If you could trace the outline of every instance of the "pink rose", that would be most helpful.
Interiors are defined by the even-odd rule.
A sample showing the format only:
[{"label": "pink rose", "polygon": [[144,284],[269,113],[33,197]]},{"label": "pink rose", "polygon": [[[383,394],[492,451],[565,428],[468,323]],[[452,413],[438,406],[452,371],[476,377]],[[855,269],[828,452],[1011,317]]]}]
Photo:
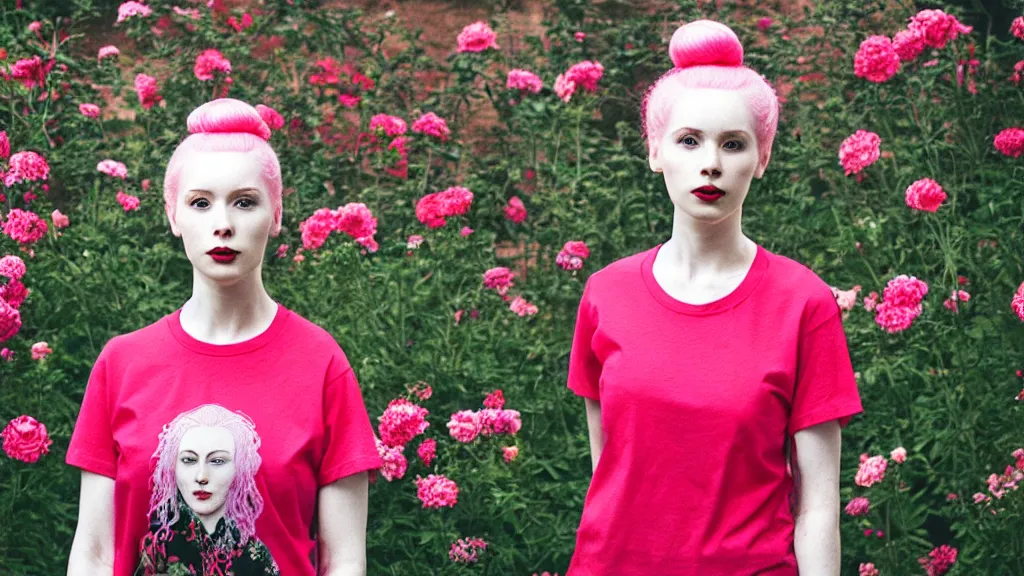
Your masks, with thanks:
[{"label": "pink rose", "polygon": [[30,416],[24,415],[12,420],[0,434],[3,439],[3,450],[11,458],[28,463],[36,463],[41,456],[49,452],[49,447],[52,443],[49,437],[45,426]]}]

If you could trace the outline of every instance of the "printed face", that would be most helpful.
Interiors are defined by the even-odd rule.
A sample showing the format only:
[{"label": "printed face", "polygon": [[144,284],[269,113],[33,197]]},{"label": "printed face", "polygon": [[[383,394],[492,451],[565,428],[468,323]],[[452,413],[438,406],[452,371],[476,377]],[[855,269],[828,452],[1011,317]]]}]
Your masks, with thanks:
[{"label": "printed face", "polygon": [[196,427],[187,431],[181,439],[175,467],[175,474],[177,486],[186,503],[200,518],[211,533],[217,523],[224,514],[224,509],[235,472],[235,446],[233,437],[227,429],[220,427]]},{"label": "printed face", "polygon": [[735,91],[697,89],[685,91],[674,104],[656,153],[650,155],[651,170],[663,173],[670,198],[675,206],[693,219],[710,223],[718,222],[739,213],[753,177],[760,177],[765,169],[759,165],[759,156],[755,133],[755,120],[744,97]]},{"label": "printed face", "polygon": [[172,224],[174,234],[182,237],[186,253],[196,272],[220,284],[230,285],[252,274],[260,274],[265,249],[273,224],[273,208],[261,177],[261,164],[256,153],[216,152],[195,155],[182,169],[177,200],[175,220]]}]

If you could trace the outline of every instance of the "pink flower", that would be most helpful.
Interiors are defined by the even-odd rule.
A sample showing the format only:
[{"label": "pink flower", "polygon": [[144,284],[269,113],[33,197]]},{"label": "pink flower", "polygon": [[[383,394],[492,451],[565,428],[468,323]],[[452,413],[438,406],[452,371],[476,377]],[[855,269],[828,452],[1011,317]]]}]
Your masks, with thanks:
[{"label": "pink flower", "polygon": [[584,260],[589,257],[589,249],[584,241],[567,241],[556,257],[556,264],[565,270],[574,271],[582,268]]},{"label": "pink flower", "polygon": [[582,61],[573,65],[566,71],[565,76],[578,86],[589,92],[597,92],[597,82],[603,77],[603,67],[600,63],[591,61]]},{"label": "pink flower", "polygon": [[185,9],[178,6],[173,6],[172,10],[173,10],[175,14],[193,19],[194,20],[199,20],[201,17],[200,13],[198,9]]},{"label": "pink flower", "polygon": [[0,298],[7,302],[13,308],[18,309],[28,296],[30,292],[21,281],[12,279],[6,285],[0,286]]},{"label": "pink flower", "polygon": [[913,209],[935,213],[947,197],[941,186],[935,181],[929,178],[925,178],[916,181],[906,188],[905,199],[907,206]]},{"label": "pink flower", "polygon": [[466,443],[472,442],[481,432],[481,423],[478,413],[468,410],[464,410],[452,414],[451,418],[447,425],[450,435],[459,442]]},{"label": "pink flower", "polygon": [[276,251],[276,257],[280,259],[286,257],[289,246],[288,244],[280,244]]},{"label": "pink flower", "polygon": [[450,131],[444,119],[431,112],[422,115],[413,123],[412,128],[414,132],[428,135],[445,142],[450,137]]},{"label": "pink flower", "polygon": [[926,47],[922,36],[919,29],[908,30],[898,31],[892,39],[893,48],[902,62],[909,62],[915,60],[923,51]]},{"label": "pink flower", "polygon": [[213,80],[215,72],[220,72],[228,76],[232,70],[230,61],[225,58],[217,49],[207,49],[198,56],[194,65],[194,73],[197,79],[204,81]]},{"label": "pink flower", "polygon": [[513,69],[508,72],[506,86],[509,89],[515,89],[521,92],[529,92],[535,94],[539,93],[543,87],[543,82],[537,75],[529,71],[521,69]]},{"label": "pink flower", "polygon": [[10,210],[7,216],[7,220],[3,225],[3,232],[14,240],[24,245],[31,244],[42,238],[46,233],[48,229],[46,222],[33,212],[15,208]]},{"label": "pink flower", "polygon": [[468,538],[466,539],[460,539],[456,542],[452,543],[449,553],[449,557],[453,562],[468,564],[477,562],[479,554],[488,547],[484,540],[477,538]]},{"label": "pink flower", "polygon": [[898,464],[901,464],[905,462],[907,456],[907,452],[905,448],[901,447],[898,447],[892,451],[891,450],[890,457],[891,459]]},{"label": "pink flower", "polygon": [[240,33],[253,24],[253,18],[247,11],[239,21],[235,16],[228,17],[227,24],[229,25],[238,33]]},{"label": "pink flower", "polygon": [[398,178],[406,179],[408,174],[408,153],[406,147],[409,138],[404,136],[396,136],[388,146],[389,151],[395,150],[399,158],[391,166],[384,168],[387,173]]},{"label": "pink flower", "polygon": [[1024,16],[1020,16],[1015,18],[1011,24],[1010,31],[1015,37],[1019,39],[1024,40]]},{"label": "pink flower", "polygon": [[861,172],[880,158],[880,144],[881,140],[878,134],[864,130],[858,130],[842,142],[839,151],[839,160],[847,176]]},{"label": "pink flower", "polygon": [[519,448],[516,446],[511,446],[509,447],[503,447],[503,455],[505,463],[510,463],[518,456],[519,452]]},{"label": "pink flower", "polygon": [[23,415],[11,420],[0,435],[3,440],[3,450],[11,458],[27,463],[36,463],[42,455],[47,454],[52,441],[49,437],[45,425],[28,415]]},{"label": "pink flower", "polygon": [[400,398],[391,401],[384,412],[378,419],[378,431],[382,442],[387,446],[396,447],[404,446],[416,436],[423,433],[430,424],[425,420],[428,412],[425,408],[412,403],[404,398]]},{"label": "pink flower", "polygon": [[496,290],[498,294],[504,296],[514,284],[513,279],[516,274],[506,267],[495,267],[488,270],[483,274],[484,282],[484,287]]},{"label": "pink flower", "polygon": [[147,191],[151,188],[151,183],[150,179],[143,179],[140,184],[141,187],[143,191]]},{"label": "pink flower", "polygon": [[934,48],[944,48],[948,41],[955,40],[959,34],[967,34],[972,31],[972,27],[962,25],[954,16],[947,14],[941,10],[922,10],[910,19],[908,29],[918,32],[922,37],[926,46]]},{"label": "pink flower", "polygon": [[984,494],[979,492],[974,494],[972,498],[973,499],[973,503],[978,504],[984,502],[990,501],[991,499],[990,497]]},{"label": "pink flower", "polygon": [[464,226],[464,227],[460,229],[460,235],[463,237],[467,237],[475,232],[474,231],[473,229],[467,226]]},{"label": "pink flower", "polygon": [[521,223],[527,218],[527,211],[521,199],[517,196],[513,196],[504,208],[504,214],[506,219],[516,224]]},{"label": "pink flower", "polygon": [[353,95],[347,94],[342,94],[338,96],[338,101],[344,106],[349,109],[354,108],[360,103],[361,97]]},{"label": "pink flower", "polygon": [[28,24],[27,29],[32,32],[37,33],[42,29],[42,24],[38,21],[34,21]]},{"label": "pink flower", "polygon": [[958,302],[968,302],[970,299],[970,294],[963,290],[953,290],[949,298],[946,299],[943,304],[948,309],[954,312],[958,312]]},{"label": "pink flower", "polygon": [[316,211],[299,225],[303,246],[307,250],[314,250],[320,248],[326,240],[329,235],[335,230],[336,213],[328,208],[321,208]]},{"label": "pink flower", "polygon": [[274,109],[259,103],[255,108],[258,113],[271,130],[280,130],[284,125],[284,118]]},{"label": "pink flower", "polygon": [[514,435],[520,430],[522,425],[520,412],[513,410],[499,410],[486,408],[476,413],[480,423],[480,433],[485,436],[501,435],[503,434]]},{"label": "pink flower", "polygon": [[50,169],[46,160],[40,155],[32,151],[21,151],[10,156],[9,161],[9,169],[7,173],[4,177],[4,182],[6,186],[11,187],[17,182],[28,181],[42,181],[48,179]]},{"label": "pink flower", "polygon": [[0,131],[0,159],[7,159],[10,155],[10,144],[8,136],[6,131]]},{"label": "pink flower", "polygon": [[763,17],[758,20],[757,26],[760,31],[766,31],[771,27],[773,23],[773,19],[768,17]]},{"label": "pink flower", "polygon": [[89,103],[84,103],[79,105],[79,110],[82,115],[90,118],[95,119],[99,117],[100,113],[100,109],[97,105]]},{"label": "pink flower", "polygon": [[583,32],[578,32],[580,31],[574,33],[574,39],[578,42],[583,42],[586,36],[587,35]]},{"label": "pink flower", "polygon": [[97,170],[110,176],[123,179],[127,179],[127,168],[123,163],[115,161],[111,159],[107,159],[98,163]]},{"label": "pink flower", "polygon": [[940,576],[946,573],[956,561],[957,555],[957,549],[947,545],[943,545],[932,550],[927,558],[921,558],[918,560],[922,567],[926,570],[927,576]]},{"label": "pink flower", "polygon": [[19,257],[14,255],[5,255],[0,260],[0,276],[5,276],[11,280],[20,280],[26,272],[26,267],[23,260]]},{"label": "pink flower", "polygon": [[117,56],[120,54],[119,50],[116,46],[110,45],[101,47],[98,51],[98,60],[102,60],[105,58],[112,56]]},{"label": "pink flower", "polygon": [[140,73],[135,76],[134,86],[138,96],[140,104],[143,108],[148,110],[162,99],[155,77]]},{"label": "pink flower", "polygon": [[433,439],[425,439],[420,444],[417,450],[417,454],[418,456],[426,467],[430,467],[432,462],[436,457],[436,441]]},{"label": "pink flower", "polygon": [[53,350],[49,348],[48,343],[44,341],[38,342],[32,345],[31,350],[32,359],[37,361],[42,359],[51,354]]},{"label": "pink flower", "polygon": [[379,439],[375,439],[378,453],[382,460],[383,464],[380,469],[381,475],[390,482],[396,479],[401,479],[404,475],[408,466],[408,462],[402,452],[402,446],[390,447],[383,443]]},{"label": "pink flower", "polygon": [[501,389],[497,389],[487,395],[483,403],[483,405],[487,408],[498,410],[503,408],[505,401],[503,393]]},{"label": "pink flower", "polygon": [[869,458],[866,454],[862,454],[860,465],[855,477],[855,482],[858,486],[869,487],[876,483],[881,482],[884,478],[887,465],[887,459],[883,456],[874,456]]},{"label": "pink flower", "polygon": [[377,250],[377,244],[372,238],[376,233],[377,220],[366,205],[361,203],[349,203],[337,209],[335,218],[333,222],[335,230],[345,233],[354,239],[358,243],[373,252]]},{"label": "pink flower", "polygon": [[863,289],[859,285],[853,287],[849,290],[840,290],[835,287],[831,287],[832,293],[836,300],[837,304],[842,311],[849,311],[856,305],[858,293]]},{"label": "pink flower", "polygon": [[471,206],[473,198],[473,193],[464,187],[454,186],[442,191],[426,195],[418,201],[415,209],[418,220],[430,228],[436,228],[445,226],[447,217],[465,214]]},{"label": "pink flower", "polygon": [[565,102],[568,103],[575,92],[576,84],[564,74],[560,74],[556,78],[554,85],[554,90],[559,98]]},{"label": "pink flower", "polygon": [[1015,158],[1020,157],[1024,151],[1024,129],[1016,127],[1011,127],[1003,130],[996,135],[994,141],[995,148],[1004,155]]},{"label": "pink flower", "polygon": [[520,296],[516,296],[510,304],[510,310],[517,314],[519,317],[531,316],[537,313],[539,310],[534,304],[530,303]]},{"label": "pink flower", "polygon": [[1011,302],[1011,307],[1021,321],[1024,321],[1024,282],[1018,288]]},{"label": "pink flower", "polygon": [[393,137],[405,134],[407,130],[407,126],[404,120],[396,116],[384,114],[377,114],[370,119],[369,129],[372,131],[380,129],[389,137]]},{"label": "pink flower", "polygon": [[120,23],[134,16],[140,16],[145,17],[150,15],[152,11],[148,6],[139,2],[132,1],[128,1],[121,4],[118,9],[118,17],[115,23]]},{"label": "pink flower", "polygon": [[860,45],[854,59],[854,71],[856,76],[877,83],[881,83],[886,81],[896,74],[900,67],[900,58],[894,48],[892,42],[887,36],[873,35],[864,40]]},{"label": "pink flower", "polygon": [[928,285],[915,277],[904,274],[893,278],[888,282],[886,287],[883,292],[883,299],[885,303],[894,306],[915,306],[921,303],[923,299],[928,293]]},{"label": "pink flower", "polygon": [[21,325],[20,312],[3,298],[0,298],[0,342],[3,342],[13,337],[20,329]]},{"label": "pink flower", "polygon": [[909,328],[921,313],[922,309],[921,305],[913,306],[901,306],[891,305],[884,301],[877,304],[875,311],[876,313],[875,320],[878,325],[890,333],[895,333],[903,331]]},{"label": "pink flower", "polygon": [[13,361],[14,357],[14,352],[8,348],[0,349],[0,359],[9,362]]},{"label": "pink flower", "polygon": [[864,497],[858,497],[851,500],[844,509],[845,513],[851,516],[863,516],[869,513],[870,503],[868,499]]},{"label": "pink flower", "polygon": [[32,88],[37,86],[42,87],[45,83],[47,75],[54,65],[56,60],[50,60],[45,63],[38,55],[32,58],[20,59],[10,68],[10,78],[19,82],[28,88]]},{"label": "pink flower", "polygon": [[126,194],[123,190],[119,190],[116,196],[117,201],[122,207],[125,212],[131,212],[139,209],[141,202],[138,197]]},{"label": "pink flower", "polygon": [[443,475],[436,475],[432,474],[425,478],[417,477],[415,481],[417,486],[417,495],[422,503],[423,508],[429,508],[454,507],[457,502],[458,492],[458,487],[456,483]]},{"label": "pink flower", "polygon": [[497,36],[495,32],[483,21],[478,21],[464,27],[457,38],[457,51],[461,53],[468,52],[482,52],[490,48],[498,49],[499,47],[496,42]]},{"label": "pink flower", "polygon": [[873,563],[861,563],[859,566],[859,576],[879,576],[879,572]]},{"label": "pink flower", "polygon": [[419,235],[410,235],[407,241],[407,249],[412,250],[416,249],[421,246],[424,241],[423,236]]}]

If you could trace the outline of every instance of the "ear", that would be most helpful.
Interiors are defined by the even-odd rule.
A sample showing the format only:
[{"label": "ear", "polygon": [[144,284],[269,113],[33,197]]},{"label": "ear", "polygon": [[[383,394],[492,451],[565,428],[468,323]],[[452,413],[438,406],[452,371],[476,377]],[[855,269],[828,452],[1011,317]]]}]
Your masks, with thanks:
[{"label": "ear", "polygon": [[659,156],[657,148],[652,147],[649,151],[649,164],[652,171],[656,173],[661,173],[663,170]]},{"label": "ear", "polygon": [[763,162],[759,161],[757,168],[755,172],[755,178],[760,179],[762,178],[767,168],[768,162],[767,159]]},{"label": "ear", "polygon": [[177,237],[181,237],[181,232],[176,223],[175,219],[170,210],[165,207],[165,213],[168,219],[169,224],[173,235]]}]

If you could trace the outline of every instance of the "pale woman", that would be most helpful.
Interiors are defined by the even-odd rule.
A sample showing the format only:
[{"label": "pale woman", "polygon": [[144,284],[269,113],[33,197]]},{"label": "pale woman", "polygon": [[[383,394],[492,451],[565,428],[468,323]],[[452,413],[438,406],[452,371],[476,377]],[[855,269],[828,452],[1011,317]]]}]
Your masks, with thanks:
[{"label": "pale woman", "polygon": [[[164,181],[165,208],[172,233],[181,238],[193,271],[192,295],[180,308],[148,326],[108,341],[93,367],[66,460],[83,471],[79,515],[67,573],[74,576],[131,576],[137,569],[148,570],[154,556],[140,557],[140,542],[147,543],[152,511],[160,525],[173,527],[183,511],[195,514],[189,538],[210,538],[199,566],[186,567],[198,574],[267,574],[276,571],[289,576],[363,576],[366,571],[365,539],[368,501],[368,472],[380,466],[372,429],[355,375],[343,351],[329,333],[274,301],[263,286],[262,270],[268,239],[281,230],[282,184],[278,160],[268,141],[272,132],[253,107],[234,99],[219,99],[193,110],[187,122],[190,135],[179,144],[168,164]],[[252,433],[228,435],[224,423],[207,419],[202,434],[178,438],[180,415],[214,404],[225,414],[244,414]],[[267,554],[256,562],[226,564],[234,544],[252,543],[251,553]],[[168,435],[187,444],[167,450]],[[245,473],[226,475],[227,466],[241,465]],[[245,502],[229,494],[250,494]],[[174,485],[166,474],[179,474]],[[155,470],[163,480],[151,482]]]},{"label": "pale woman", "polygon": [[570,359],[568,387],[585,399],[594,474],[586,498],[568,576],[839,576],[840,564],[839,511],[840,429],[861,407],[839,311],[830,287],[806,267],[757,244],[742,231],[743,204],[753,180],[766,173],[778,122],[779,104],[766,79],[744,65],[741,42],[728,26],[705,20],[684,25],[674,33],[669,49],[674,66],[650,88],[642,109],[651,170],[663,177],[673,212],[671,236],[664,243],[615,262],[589,277],[581,300]]}]

